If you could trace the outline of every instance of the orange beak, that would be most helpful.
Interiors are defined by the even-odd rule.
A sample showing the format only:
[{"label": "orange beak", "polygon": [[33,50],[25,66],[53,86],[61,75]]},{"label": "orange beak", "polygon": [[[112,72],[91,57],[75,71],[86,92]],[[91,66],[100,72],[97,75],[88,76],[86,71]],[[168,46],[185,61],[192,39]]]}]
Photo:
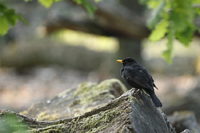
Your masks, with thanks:
[{"label": "orange beak", "polygon": [[118,62],[123,63],[123,61],[121,60],[117,60]]}]

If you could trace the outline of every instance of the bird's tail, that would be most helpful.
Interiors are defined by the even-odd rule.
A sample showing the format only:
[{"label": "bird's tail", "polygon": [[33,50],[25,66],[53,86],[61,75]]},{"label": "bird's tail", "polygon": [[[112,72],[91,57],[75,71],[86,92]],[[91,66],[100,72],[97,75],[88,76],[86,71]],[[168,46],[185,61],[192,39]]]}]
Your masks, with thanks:
[{"label": "bird's tail", "polygon": [[162,104],[155,94],[154,91],[152,91],[149,93],[152,99],[152,100],[154,103],[156,107],[162,107]]}]

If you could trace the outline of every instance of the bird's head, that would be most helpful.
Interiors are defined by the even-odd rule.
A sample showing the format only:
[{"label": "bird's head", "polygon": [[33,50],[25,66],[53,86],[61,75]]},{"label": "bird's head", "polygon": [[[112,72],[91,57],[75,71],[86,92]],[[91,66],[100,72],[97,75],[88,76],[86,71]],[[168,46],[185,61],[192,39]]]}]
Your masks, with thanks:
[{"label": "bird's head", "polygon": [[123,64],[123,66],[130,66],[136,64],[134,63],[138,63],[132,58],[128,57],[122,60],[116,60],[119,62]]}]

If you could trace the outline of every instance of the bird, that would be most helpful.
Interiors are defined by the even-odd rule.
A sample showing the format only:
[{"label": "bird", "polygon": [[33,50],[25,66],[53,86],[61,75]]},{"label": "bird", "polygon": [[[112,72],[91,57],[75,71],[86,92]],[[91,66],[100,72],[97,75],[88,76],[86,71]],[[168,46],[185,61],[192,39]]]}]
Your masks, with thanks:
[{"label": "bird", "polygon": [[156,95],[154,91],[154,86],[157,90],[158,89],[154,83],[154,81],[152,77],[146,69],[146,68],[141,65],[134,60],[134,59],[130,57],[126,57],[125,59],[121,60],[116,60],[119,62],[123,65],[120,71],[122,78],[126,81],[128,85],[135,88],[136,89],[142,89],[149,94],[156,107],[162,107],[162,104]]}]

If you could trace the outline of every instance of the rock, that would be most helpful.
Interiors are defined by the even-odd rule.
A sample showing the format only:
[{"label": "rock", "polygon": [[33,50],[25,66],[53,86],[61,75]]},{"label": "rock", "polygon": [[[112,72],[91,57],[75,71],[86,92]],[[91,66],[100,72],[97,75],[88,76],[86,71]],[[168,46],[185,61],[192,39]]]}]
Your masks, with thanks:
[{"label": "rock", "polygon": [[[121,83],[121,82],[115,79],[106,80],[98,84],[90,83],[85,83],[81,84],[78,88],[73,90],[69,90],[50,100],[46,102],[43,102],[33,105],[26,113],[27,116],[22,115],[9,111],[5,110],[0,113],[0,117],[2,121],[5,121],[8,115],[11,114],[15,116],[18,120],[18,121],[22,122],[29,127],[28,131],[33,132],[62,132],[69,133],[73,132],[78,133],[88,132],[115,133],[158,133],[175,133],[175,131],[168,121],[166,115],[158,108],[156,108],[150,97],[143,91],[133,93],[134,88],[124,93],[119,97],[118,97],[121,92],[125,91],[125,87]],[[68,108],[72,111],[70,113],[67,108]],[[47,121],[38,121],[40,120],[49,120]],[[37,120],[32,118],[29,117],[37,118]],[[58,113],[55,115],[55,111]],[[41,116],[38,118],[39,114]]]},{"label": "rock", "polygon": [[179,132],[184,131],[182,132],[186,133],[185,129],[189,129],[197,133],[200,133],[200,126],[199,126],[194,114],[192,111],[178,111],[180,112],[176,112],[172,115],[168,117],[169,121],[173,126],[174,128],[175,126],[176,132]]}]

